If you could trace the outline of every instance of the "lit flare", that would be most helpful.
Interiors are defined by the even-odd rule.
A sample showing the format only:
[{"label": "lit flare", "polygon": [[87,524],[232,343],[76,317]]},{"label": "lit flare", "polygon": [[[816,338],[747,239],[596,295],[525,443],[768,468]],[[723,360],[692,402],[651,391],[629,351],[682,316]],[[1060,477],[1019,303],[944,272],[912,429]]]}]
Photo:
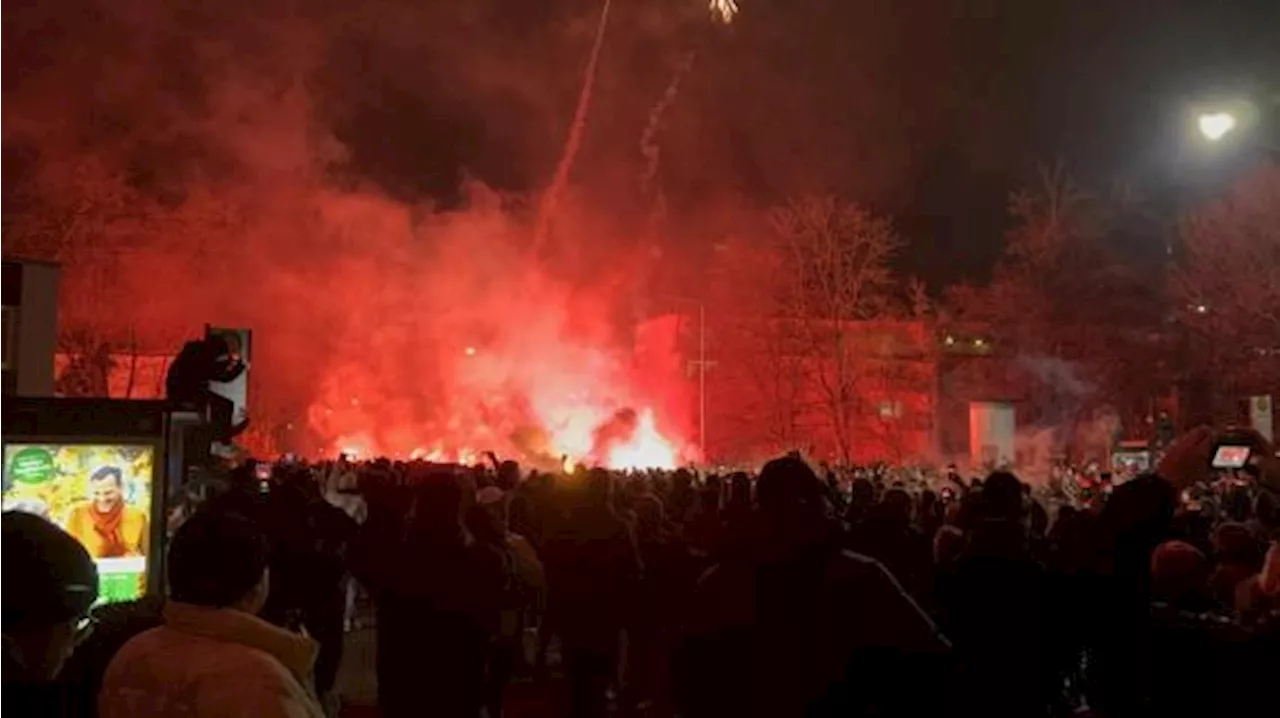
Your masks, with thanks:
[{"label": "lit flare", "polygon": [[649,408],[638,413],[636,429],[626,441],[615,444],[608,449],[605,459],[605,466],[610,469],[673,469],[677,467],[679,453],[675,446],[659,432],[653,412]]}]

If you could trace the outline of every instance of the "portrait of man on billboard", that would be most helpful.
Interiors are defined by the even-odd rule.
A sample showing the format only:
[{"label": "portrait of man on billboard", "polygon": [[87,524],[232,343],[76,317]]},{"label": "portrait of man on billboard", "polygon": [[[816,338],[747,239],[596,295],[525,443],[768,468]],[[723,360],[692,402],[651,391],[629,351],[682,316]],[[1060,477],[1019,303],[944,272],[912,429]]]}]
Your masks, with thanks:
[{"label": "portrait of man on billboard", "polygon": [[90,500],[75,506],[68,515],[65,524],[66,530],[83,544],[94,559],[147,555],[149,526],[146,511],[126,503],[123,471],[116,466],[103,466],[92,473],[89,478]]}]

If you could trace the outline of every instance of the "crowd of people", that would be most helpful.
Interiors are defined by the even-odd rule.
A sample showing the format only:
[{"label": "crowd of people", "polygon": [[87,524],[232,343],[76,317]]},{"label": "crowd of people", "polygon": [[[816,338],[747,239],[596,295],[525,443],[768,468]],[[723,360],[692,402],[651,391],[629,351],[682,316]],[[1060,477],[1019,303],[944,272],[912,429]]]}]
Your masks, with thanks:
[{"label": "crowd of people", "polygon": [[[700,475],[694,471],[529,473],[507,460],[485,468],[393,461],[276,464],[268,475],[250,463],[178,502],[167,557],[168,596],[90,611],[96,594],[93,564],[75,541],[36,517],[4,514],[4,702],[70,716],[315,716],[336,714],[335,683],[357,584],[374,605],[378,706],[381,716],[501,716],[512,680],[564,681],[568,696],[562,715],[742,716],[914,715],[1053,716],[1245,715],[1276,709],[1267,685],[1280,671],[1280,504],[1270,446],[1244,471],[1225,476],[1208,466],[1214,438],[1205,430],[1180,439],[1154,472],[1119,483],[1089,502],[1047,498],[1007,471],[973,479],[905,480],[894,472],[816,469],[794,454],[768,462],[757,474]],[[20,594],[9,579],[18,564],[25,574]]]}]

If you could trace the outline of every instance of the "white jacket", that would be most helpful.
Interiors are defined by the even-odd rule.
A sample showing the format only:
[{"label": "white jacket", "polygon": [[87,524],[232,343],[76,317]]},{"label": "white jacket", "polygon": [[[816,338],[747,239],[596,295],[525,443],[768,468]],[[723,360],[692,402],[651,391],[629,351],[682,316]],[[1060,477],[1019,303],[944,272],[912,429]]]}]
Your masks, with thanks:
[{"label": "white jacket", "polygon": [[252,615],[231,609],[213,609],[170,601],[164,608],[165,625],[135,636],[116,653],[107,669],[98,698],[100,718],[226,718],[248,716],[263,718],[323,718],[324,714],[311,689],[311,674],[319,646],[314,640],[282,629]]}]

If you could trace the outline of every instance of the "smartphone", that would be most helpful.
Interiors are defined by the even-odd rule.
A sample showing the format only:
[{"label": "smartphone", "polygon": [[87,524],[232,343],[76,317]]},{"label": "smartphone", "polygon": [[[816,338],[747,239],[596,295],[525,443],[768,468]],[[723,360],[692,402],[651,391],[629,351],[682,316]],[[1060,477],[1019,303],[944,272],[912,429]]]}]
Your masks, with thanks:
[{"label": "smartphone", "polygon": [[1240,469],[1246,467],[1251,454],[1251,447],[1245,445],[1225,444],[1217,447],[1212,462],[1212,467],[1216,469]]},{"label": "smartphone", "polygon": [[265,481],[270,479],[272,475],[272,465],[268,463],[260,463],[255,464],[255,477],[260,481]]}]

